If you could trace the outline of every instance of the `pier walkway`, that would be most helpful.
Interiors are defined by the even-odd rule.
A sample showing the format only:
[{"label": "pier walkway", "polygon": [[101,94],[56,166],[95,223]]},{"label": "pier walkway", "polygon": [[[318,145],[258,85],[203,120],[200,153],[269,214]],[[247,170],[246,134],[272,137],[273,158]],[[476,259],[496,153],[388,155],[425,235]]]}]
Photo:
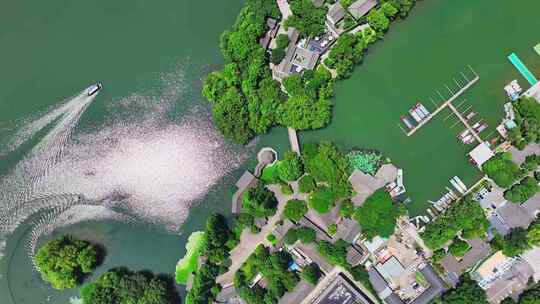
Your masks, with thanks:
[{"label": "pier walkway", "polygon": [[463,118],[460,112],[450,103],[449,102],[448,106],[471,133],[473,136],[478,142],[478,143],[482,143],[483,141],[479,136],[475,130],[475,129],[471,127],[467,120]]},{"label": "pier walkway", "polygon": [[291,147],[291,150],[300,155],[300,147],[296,130],[290,127],[288,127],[288,134]]},{"label": "pier walkway", "polygon": [[[425,125],[434,117],[440,112],[450,105],[450,109],[463,121],[461,122],[466,122],[459,112],[450,104],[462,95],[466,91],[476,83],[480,78],[480,77],[471,69],[475,76],[472,80],[466,80],[469,82],[462,87],[441,105],[430,115],[423,120],[416,126],[410,130],[407,134],[407,136],[412,136],[416,132],[423,126]],[[475,131],[470,127],[467,122],[466,126],[475,134],[476,134],[475,138],[479,138]]]}]

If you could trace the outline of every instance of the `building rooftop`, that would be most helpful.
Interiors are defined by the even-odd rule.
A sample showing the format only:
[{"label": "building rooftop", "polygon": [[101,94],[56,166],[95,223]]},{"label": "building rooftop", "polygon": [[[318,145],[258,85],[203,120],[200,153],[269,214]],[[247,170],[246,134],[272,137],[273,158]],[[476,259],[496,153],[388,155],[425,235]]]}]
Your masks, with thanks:
[{"label": "building rooftop", "polygon": [[478,262],[487,257],[491,254],[491,248],[489,244],[478,238],[476,238],[471,240],[467,240],[467,242],[471,247],[470,249],[461,260],[458,261],[455,257],[449,254],[441,261],[441,265],[444,267],[447,272],[450,272],[460,276],[464,271],[473,266]]},{"label": "building rooftop", "polygon": [[350,200],[357,206],[362,205],[366,199],[374,193],[378,189],[384,186],[385,182],[378,179],[357,169],[356,169],[349,178],[349,180],[356,194]]},{"label": "building rooftop", "polygon": [[347,9],[352,16],[358,19],[359,18],[364,16],[365,15],[373,8],[377,5],[377,0],[358,0],[354,2],[347,8]]},{"label": "building rooftop", "polygon": [[481,143],[470,152],[469,151],[469,156],[474,163],[478,166],[481,166],[492,157],[494,156],[494,154],[487,142],[482,142],[484,143]]},{"label": "building rooftop", "polygon": [[313,304],[373,304],[369,297],[362,292],[359,288],[344,275],[341,272],[328,286],[324,288],[320,295],[311,303]]},{"label": "building rooftop", "polygon": [[342,6],[338,0],[337,2],[330,6],[330,7],[327,14],[327,19],[334,25],[341,21],[345,16],[347,12],[346,11]]},{"label": "building rooftop", "polygon": [[286,292],[283,296],[278,302],[278,304],[296,304],[300,303],[313,291],[314,287],[313,285],[309,283],[304,280],[301,280],[292,292]]},{"label": "building rooftop", "polygon": [[387,282],[391,283],[396,282],[406,269],[403,266],[394,255],[387,260],[383,263],[380,263],[375,266],[377,270],[383,277]]},{"label": "building rooftop", "polygon": [[508,202],[496,210],[497,215],[501,218],[505,225],[511,228],[515,228],[520,227],[525,228],[529,226],[534,219],[534,213],[531,213],[528,209],[523,207],[522,205],[514,203]]},{"label": "building rooftop", "polygon": [[291,60],[292,63],[302,68],[302,69],[313,70],[319,58],[319,53],[312,51],[302,47],[297,47],[293,56]]},{"label": "building rooftop", "polygon": [[486,291],[487,300],[491,303],[499,303],[506,298],[510,296],[517,296],[523,292],[528,286],[528,281],[533,276],[534,272],[530,264],[522,260],[515,264],[491,285],[489,287]]}]

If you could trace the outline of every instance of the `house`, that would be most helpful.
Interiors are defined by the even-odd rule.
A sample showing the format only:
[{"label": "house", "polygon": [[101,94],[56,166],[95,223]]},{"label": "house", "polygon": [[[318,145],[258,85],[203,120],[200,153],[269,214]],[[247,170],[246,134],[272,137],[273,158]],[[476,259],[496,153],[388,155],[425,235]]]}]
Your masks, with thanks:
[{"label": "house", "polygon": [[347,9],[352,16],[357,19],[362,17],[366,15],[369,11],[377,5],[377,0],[358,0],[354,2],[353,2]]},{"label": "house", "polygon": [[473,278],[478,281],[478,285],[485,290],[489,302],[497,304],[509,296],[516,297],[527,288],[529,279],[533,277],[534,271],[530,264],[525,260],[518,257],[507,257],[500,251],[494,254],[480,265],[472,275]]},{"label": "house", "polygon": [[[425,288],[415,297],[408,301],[401,298],[389,285],[382,274],[373,266],[368,272],[370,282],[380,298],[387,304],[403,304],[407,303],[416,304],[428,304],[434,299],[442,294],[445,290],[444,284],[431,265],[425,264],[419,271],[429,286]],[[397,268],[393,269],[389,269],[393,272],[400,271],[400,266],[396,264],[392,266]]]},{"label": "house", "polygon": [[339,1],[335,1],[337,2],[332,5],[331,5],[328,11],[327,15],[327,19],[331,24],[335,26],[338,23],[344,18],[347,13],[345,9],[342,6]]},{"label": "house", "polygon": [[458,277],[464,272],[468,269],[473,266],[478,262],[487,257],[491,254],[491,246],[480,238],[476,238],[471,240],[466,240],[470,247],[469,251],[459,260],[453,256],[449,254],[441,261],[441,264],[446,271],[453,277]]},{"label": "house", "polygon": [[295,50],[294,54],[291,60],[294,70],[298,73],[304,70],[313,70],[319,58],[319,53],[307,49],[303,47],[298,46]]},{"label": "house", "polygon": [[278,65],[273,68],[273,77],[280,80],[290,75],[294,72],[296,68],[291,61],[293,58],[296,51],[296,45],[298,41],[299,37],[299,33],[294,27],[289,27],[287,31],[287,35],[289,39],[289,44],[286,50],[286,54],[283,60]]},{"label": "house", "polygon": [[268,18],[266,21],[266,27],[268,31],[266,32],[264,36],[260,38],[259,42],[261,46],[265,49],[267,49],[269,45],[271,40],[276,37],[277,33],[279,29],[279,25],[278,21],[272,18]]},{"label": "house", "polygon": [[242,205],[242,200],[244,192],[250,188],[258,184],[258,180],[250,171],[245,171],[239,180],[235,184],[238,189],[233,195],[232,200],[232,213],[237,214],[241,213]]}]

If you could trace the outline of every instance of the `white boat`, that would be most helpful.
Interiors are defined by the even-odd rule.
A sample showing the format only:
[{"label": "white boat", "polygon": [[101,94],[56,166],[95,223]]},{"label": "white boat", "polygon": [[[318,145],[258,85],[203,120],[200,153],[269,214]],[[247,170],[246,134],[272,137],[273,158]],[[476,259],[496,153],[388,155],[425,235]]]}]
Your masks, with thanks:
[{"label": "white boat", "polygon": [[427,115],[422,112],[418,107],[415,107],[414,110],[420,117],[422,120],[426,118]]},{"label": "white boat", "polygon": [[99,92],[102,88],[102,84],[100,83],[96,83],[87,88],[85,91],[88,97],[94,95]]},{"label": "white boat", "polygon": [[415,109],[410,109],[409,111],[410,115],[414,118],[414,121],[415,119],[417,123],[419,123],[423,120],[422,119],[414,110]]},{"label": "white boat", "polygon": [[478,128],[480,125],[480,123],[479,122],[475,123],[472,127],[474,129]]},{"label": "white boat", "polygon": [[452,186],[462,194],[463,194],[467,191],[465,190],[456,182],[452,179],[450,179],[450,182]]},{"label": "white boat", "polygon": [[467,120],[469,120],[473,118],[476,114],[476,112],[470,112],[466,117]]},{"label": "white boat", "polygon": [[477,133],[479,133],[486,129],[488,126],[487,124],[483,124],[476,129]]},{"label": "white boat", "polygon": [[421,111],[427,116],[431,115],[430,114],[430,112],[426,109],[424,105],[420,103],[417,103],[417,108]]},{"label": "white boat", "polygon": [[454,176],[453,179],[453,181],[454,179],[456,183],[466,191],[467,189],[467,187],[458,176]]},{"label": "white boat", "polygon": [[466,130],[459,134],[459,138],[462,139],[468,136],[470,132],[469,128],[468,130],[467,128]]}]

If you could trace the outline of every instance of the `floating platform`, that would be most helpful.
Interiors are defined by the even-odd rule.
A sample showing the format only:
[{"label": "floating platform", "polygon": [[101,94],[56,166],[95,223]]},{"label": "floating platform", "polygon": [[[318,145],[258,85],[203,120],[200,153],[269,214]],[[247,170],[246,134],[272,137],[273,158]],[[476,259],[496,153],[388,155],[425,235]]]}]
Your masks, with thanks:
[{"label": "floating platform", "polygon": [[532,73],[524,64],[515,53],[513,53],[508,56],[509,60],[529,83],[532,85],[536,84],[538,81],[534,75]]}]

